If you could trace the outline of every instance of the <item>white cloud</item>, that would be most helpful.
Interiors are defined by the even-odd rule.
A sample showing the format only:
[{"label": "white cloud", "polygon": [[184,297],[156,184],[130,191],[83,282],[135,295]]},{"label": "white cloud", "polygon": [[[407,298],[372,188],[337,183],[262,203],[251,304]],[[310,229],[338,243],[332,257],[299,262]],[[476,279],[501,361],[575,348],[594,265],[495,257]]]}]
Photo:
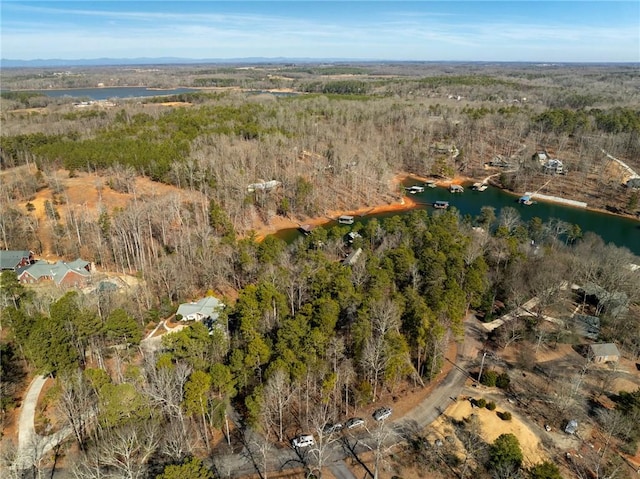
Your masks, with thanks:
[{"label": "white cloud", "polygon": [[[460,15],[426,12],[401,12],[373,21],[354,19],[317,20],[260,14],[183,13],[70,9],[59,10],[47,7],[29,7],[10,3],[2,9],[20,10],[20,20],[3,20],[1,37],[3,58],[31,58],[150,57],[173,56],[192,58],[223,58],[253,56],[275,56],[364,58],[409,60],[602,61],[638,61],[638,29],[632,25],[601,26],[567,25],[529,21],[512,22],[500,21],[464,22]],[[52,23],[41,20],[44,13],[59,19]],[[27,21],[27,12],[40,21]]]}]

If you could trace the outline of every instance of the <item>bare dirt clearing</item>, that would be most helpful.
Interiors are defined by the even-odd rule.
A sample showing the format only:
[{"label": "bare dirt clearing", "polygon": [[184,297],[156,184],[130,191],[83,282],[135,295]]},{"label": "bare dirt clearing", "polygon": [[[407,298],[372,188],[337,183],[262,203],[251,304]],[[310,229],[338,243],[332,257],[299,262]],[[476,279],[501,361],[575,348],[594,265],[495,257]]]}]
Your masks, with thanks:
[{"label": "bare dirt clearing", "polygon": [[81,173],[69,178],[69,173],[65,170],[57,170],[46,179],[50,186],[38,191],[32,199],[18,203],[24,212],[28,213],[30,208],[38,221],[38,234],[42,247],[42,251],[36,251],[39,257],[50,260],[58,259],[54,252],[52,245],[51,228],[46,227],[48,216],[45,205],[49,202],[59,214],[61,224],[65,224],[71,214],[86,216],[95,221],[103,210],[111,214],[114,210],[124,208],[132,201],[152,201],[156,198],[176,195],[182,200],[203,201],[202,196],[197,193],[185,190],[166,184],[153,181],[145,177],[136,177],[129,193],[116,191],[108,186],[109,178],[105,176]]},{"label": "bare dirt clearing", "polygon": [[499,405],[495,411],[490,411],[484,408],[472,407],[470,400],[458,400],[446,409],[443,415],[431,427],[440,434],[442,439],[451,434],[450,420],[460,421],[473,415],[478,418],[481,426],[481,435],[487,443],[491,443],[502,434],[512,433],[518,438],[524,455],[524,461],[527,466],[545,461],[548,457],[542,446],[539,438],[529,427],[514,416],[510,421],[504,421],[497,416],[496,411],[506,411],[503,405]]}]

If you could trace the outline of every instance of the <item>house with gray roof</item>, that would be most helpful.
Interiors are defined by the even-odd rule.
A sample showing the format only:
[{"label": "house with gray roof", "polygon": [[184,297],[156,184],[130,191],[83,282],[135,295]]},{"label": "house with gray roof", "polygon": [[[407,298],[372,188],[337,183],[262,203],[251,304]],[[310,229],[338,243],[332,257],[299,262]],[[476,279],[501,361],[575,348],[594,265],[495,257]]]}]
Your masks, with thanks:
[{"label": "house with gray roof", "polygon": [[621,291],[609,291],[594,283],[589,282],[585,284],[578,291],[583,295],[585,299],[597,305],[597,314],[605,310],[610,316],[617,317],[627,312],[629,307],[629,299],[626,293]]},{"label": "house with gray roof", "polygon": [[636,189],[640,189],[640,177],[630,177],[626,182],[626,186],[629,188]]},{"label": "house with gray roof", "polygon": [[575,435],[578,430],[578,424],[577,420],[573,419],[571,419],[566,424],[564,429],[565,433]]},{"label": "house with gray roof", "polygon": [[10,270],[15,271],[19,268],[31,264],[33,261],[33,252],[25,250],[21,251],[15,250],[0,250],[0,270]]},{"label": "house with gray roof", "polygon": [[597,339],[600,332],[600,317],[594,316],[577,314],[572,318],[575,331],[578,335],[594,340]]},{"label": "house with gray roof", "polygon": [[589,353],[593,358],[594,362],[598,363],[617,362],[620,358],[620,353],[616,345],[612,343],[602,343],[598,344],[591,344],[589,347]]},{"label": "house with gray roof", "polygon": [[201,299],[196,302],[184,303],[179,306],[175,316],[180,316],[181,321],[204,321],[208,320],[212,323],[217,320],[220,312],[224,305],[220,300],[212,296],[208,296]]},{"label": "house with gray roof", "polygon": [[69,262],[59,261],[53,264],[43,260],[39,260],[32,264],[19,268],[16,272],[18,278],[21,283],[29,284],[38,283],[44,281],[53,281],[57,286],[66,287],[78,287],[85,286],[89,283],[93,267],[91,263],[80,259]]}]

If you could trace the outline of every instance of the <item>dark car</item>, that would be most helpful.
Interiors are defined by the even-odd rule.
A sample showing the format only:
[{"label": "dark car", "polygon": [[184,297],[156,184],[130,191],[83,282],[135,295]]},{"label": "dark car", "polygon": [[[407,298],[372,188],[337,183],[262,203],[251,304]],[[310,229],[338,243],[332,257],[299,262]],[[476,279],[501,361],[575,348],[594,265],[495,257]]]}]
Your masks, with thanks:
[{"label": "dark car", "polygon": [[339,423],[327,423],[323,428],[323,430],[322,430],[324,434],[330,434],[341,431],[344,427],[343,424]]}]

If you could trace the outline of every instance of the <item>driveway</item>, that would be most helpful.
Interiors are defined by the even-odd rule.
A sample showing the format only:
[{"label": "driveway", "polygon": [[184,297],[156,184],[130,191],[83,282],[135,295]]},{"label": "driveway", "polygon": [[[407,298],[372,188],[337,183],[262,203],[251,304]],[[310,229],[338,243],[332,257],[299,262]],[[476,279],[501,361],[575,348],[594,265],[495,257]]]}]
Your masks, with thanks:
[{"label": "driveway", "polygon": [[22,470],[30,468],[38,463],[44,455],[50,451],[63,440],[72,433],[71,429],[68,427],[62,429],[56,433],[48,436],[41,436],[36,433],[34,422],[38,398],[48,378],[44,376],[38,376],[32,380],[21,406],[18,427],[18,448],[15,461],[13,467],[17,470]]},{"label": "driveway", "polygon": [[451,370],[443,381],[437,385],[433,392],[403,418],[398,421],[413,422],[415,426],[422,428],[434,422],[443,412],[453,400],[459,396],[469,375],[467,367],[476,360],[482,347],[482,342],[486,334],[482,328],[482,323],[473,315],[469,314],[464,323],[465,332],[464,341],[458,348],[456,360]]}]

